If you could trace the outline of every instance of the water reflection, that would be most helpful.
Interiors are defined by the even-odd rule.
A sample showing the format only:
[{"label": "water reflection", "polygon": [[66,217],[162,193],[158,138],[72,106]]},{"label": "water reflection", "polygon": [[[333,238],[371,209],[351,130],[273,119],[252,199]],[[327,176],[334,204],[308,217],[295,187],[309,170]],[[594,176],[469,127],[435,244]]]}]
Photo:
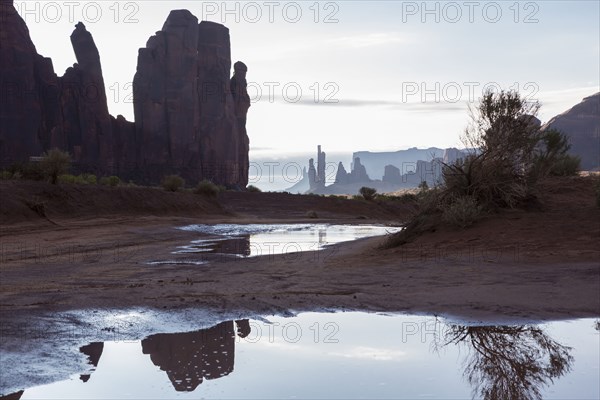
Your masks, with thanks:
[{"label": "water reflection", "polygon": [[462,345],[470,349],[464,363],[464,375],[473,388],[473,397],[488,399],[541,399],[541,389],[569,371],[574,359],[571,354],[571,348],[563,345],[554,340],[538,327],[526,326],[471,326],[449,325],[445,333],[445,346],[451,344]]},{"label": "water reflection", "polygon": [[[212,327],[194,332],[152,335],[142,341],[142,352],[149,355],[152,362],[162,370],[166,372],[172,384],[176,391],[194,391],[205,379],[209,380],[219,378],[230,374],[234,367],[234,349],[235,343],[234,321],[227,321]],[[250,334],[250,325],[248,320],[237,320],[235,324],[237,328],[237,335],[243,338]]]},{"label": "water reflection", "polygon": [[[571,322],[557,322],[535,326],[468,326],[444,323],[436,318],[399,315],[389,316],[353,312],[329,314],[305,313],[291,318],[271,317],[264,321],[230,320],[205,329],[196,330],[197,317],[187,325],[169,325],[171,331],[186,330],[186,333],[159,333],[140,340],[93,342],[78,349],[90,363],[87,371],[74,370],[71,379],[42,385],[31,384],[26,391],[11,394],[9,399],[122,398],[125,389],[134,398],[168,398],[200,394],[205,398],[321,398],[329,396],[340,398],[466,398],[471,393],[475,398],[496,399],[534,399],[548,396],[555,398],[599,398],[600,388],[597,381],[598,359],[598,322],[590,319]],[[48,359],[41,357],[26,366],[30,370],[42,371],[60,367],[60,363],[48,363]],[[13,379],[9,373],[24,365],[13,360],[3,363],[2,381]],[[328,341],[328,324],[336,325],[336,341]],[[22,377],[20,385],[11,385],[4,393],[16,392],[28,380]],[[403,340],[391,332],[401,332]],[[568,373],[568,379],[557,379]],[[49,367],[39,368],[45,361]],[[436,353],[431,346],[444,352]],[[94,336],[97,341],[106,337]],[[440,384],[431,385],[432,379]],[[57,347],[55,342],[48,349]]]}]

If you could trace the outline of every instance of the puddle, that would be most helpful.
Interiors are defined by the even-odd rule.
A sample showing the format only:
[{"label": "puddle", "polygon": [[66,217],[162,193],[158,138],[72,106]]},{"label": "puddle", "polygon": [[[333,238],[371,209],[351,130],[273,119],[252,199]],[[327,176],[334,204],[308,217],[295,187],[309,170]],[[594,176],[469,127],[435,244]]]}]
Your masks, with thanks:
[{"label": "puddle", "polygon": [[[187,321],[183,332],[170,332],[175,326],[165,323],[165,333],[154,333],[137,340],[123,336],[118,340],[94,341],[75,347],[72,356],[82,360],[82,369],[66,380],[37,386],[22,382],[21,399],[195,398],[468,398],[566,398],[597,399],[600,395],[600,324],[598,320],[586,319],[525,325],[473,325],[432,317],[349,312],[345,313],[305,313],[290,318],[270,317],[255,319],[234,319],[192,329]],[[112,321],[142,323],[149,319],[136,313],[123,313]],[[46,354],[46,359],[35,360],[41,365],[56,354]],[[23,368],[20,362],[9,368]],[[171,315],[165,318],[175,321],[177,317]],[[27,354],[23,354],[21,360],[27,361]],[[8,368],[3,359],[3,370]]]},{"label": "puddle", "polygon": [[[148,264],[185,264],[200,265],[210,261],[226,258],[244,258],[268,255],[289,254],[301,252],[322,250],[333,244],[398,232],[401,228],[376,225],[344,225],[322,224],[218,224],[216,225],[191,225],[178,228],[185,231],[197,233],[199,239],[192,240],[189,244],[177,247],[171,254],[175,257],[169,260],[152,261]],[[176,257],[187,257],[183,260]]]}]

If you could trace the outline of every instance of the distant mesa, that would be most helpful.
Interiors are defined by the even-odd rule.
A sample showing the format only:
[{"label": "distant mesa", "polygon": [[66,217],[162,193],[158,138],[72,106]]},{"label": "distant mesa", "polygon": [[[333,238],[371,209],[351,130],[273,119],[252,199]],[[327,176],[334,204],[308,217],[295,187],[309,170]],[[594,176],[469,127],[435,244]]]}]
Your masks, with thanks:
[{"label": "distant mesa", "polygon": [[339,194],[357,194],[362,186],[374,187],[381,193],[393,192],[402,189],[417,188],[424,180],[430,187],[440,182],[443,163],[451,163],[466,156],[468,150],[461,150],[453,148],[445,149],[432,148],[426,149],[418,149],[414,148],[392,152],[373,153],[369,152],[354,152],[350,172],[348,172],[341,161],[336,165],[335,180],[331,185],[326,185],[327,181],[325,174],[327,164],[324,151],[318,146],[318,155],[321,165],[325,166],[322,170],[314,167],[314,160],[310,158],[308,171],[299,182],[285,190],[292,193]]},{"label": "distant mesa", "polygon": [[247,65],[238,61],[234,66],[234,76],[230,78],[231,63],[229,31],[224,25],[205,21],[199,22],[188,10],[173,10],[162,27],[139,51],[137,71],[133,80],[134,123],[121,116],[114,117],[109,114],[99,52],[91,34],[81,22],[77,23],[70,38],[77,62],[60,77],[54,71],[52,60],[39,55],[30,37],[28,29],[11,2],[3,2],[0,30],[0,84],[3,92],[0,110],[0,163],[3,167],[26,161],[54,147],[69,151],[73,158],[77,170],[102,175],[115,175],[145,183],[156,183],[166,174],[178,174],[190,182],[206,179],[230,187],[246,187],[248,180],[248,159],[249,141],[246,130],[246,118],[250,103],[246,81]]}]

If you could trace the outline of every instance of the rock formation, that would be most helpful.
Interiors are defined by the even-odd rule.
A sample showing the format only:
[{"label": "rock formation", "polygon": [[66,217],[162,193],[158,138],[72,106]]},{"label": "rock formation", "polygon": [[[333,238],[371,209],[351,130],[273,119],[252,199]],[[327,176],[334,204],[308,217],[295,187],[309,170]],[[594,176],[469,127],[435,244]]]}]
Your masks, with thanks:
[{"label": "rock formation", "polygon": [[400,173],[400,169],[392,165],[387,165],[386,167],[385,165],[385,170],[384,175],[382,179],[383,182],[394,184],[401,184],[402,182],[401,174]]},{"label": "rock formation", "polygon": [[371,180],[368,175],[365,166],[361,164],[360,158],[356,157],[352,166],[352,170],[349,177],[349,181],[352,183],[359,182],[370,182]]},{"label": "rock formation", "polygon": [[317,189],[317,173],[314,164],[314,159],[310,158],[309,161],[308,177],[309,181],[309,191],[313,191]]},{"label": "rock formation", "polygon": [[204,21],[200,23],[188,10],[176,10],[171,12],[162,29],[148,40],[146,47],[139,50],[137,72],[134,78],[134,105],[135,123],[126,121],[122,116],[113,117],[109,114],[99,52],[91,35],[82,23],[77,24],[70,38],[77,61],[61,78],[55,74],[51,60],[38,55],[25,23],[16,11],[11,1],[2,1],[0,31],[0,87],[2,91],[0,114],[0,166],[5,167],[15,163],[24,162],[52,148],[67,150],[72,155],[76,172],[90,172],[100,175],[116,174],[122,178],[157,184],[165,174],[179,174],[191,183],[204,179],[235,188],[244,188],[248,181],[248,158],[249,142],[245,127],[247,111],[250,106],[246,80],[247,67],[241,62],[236,63],[234,76],[230,80],[231,65],[229,31],[223,25]]},{"label": "rock formation", "polygon": [[243,63],[236,63],[235,76],[230,80],[229,75],[231,67],[229,30],[220,24],[204,21],[199,24],[197,18],[186,10],[173,10],[161,30],[148,40],[146,47],[139,51],[137,72],[134,78],[134,104],[136,127],[136,135],[143,143],[139,156],[140,167],[152,176],[177,172],[187,180],[194,181],[205,179],[231,187],[246,187],[248,178],[248,153],[249,143],[245,128],[246,116],[250,104],[245,76],[247,68]]},{"label": "rock formation", "polygon": [[335,183],[338,184],[344,184],[348,183],[348,174],[342,162],[340,161],[337,169]]},{"label": "rock formation", "polygon": [[56,147],[70,151],[77,168],[102,174],[113,172],[113,145],[111,121],[108,111],[99,55],[91,35],[82,23],[77,24],[71,36],[71,42],[78,62],[68,69],[62,77],[58,77],[54,71],[51,59],[39,55],[30,37],[26,24],[16,11],[11,2],[2,2],[0,34],[2,42],[0,49],[0,85],[2,92],[2,104],[0,114],[0,159],[3,166],[26,161],[32,156],[38,156],[46,150]]},{"label": "rock formation", "polygon": [[600,170],[600,92],[585,98],[578,104],[561,114],[551,119],[542,129],[556,129],[567,135],[570,141],[571,146],[570,153],[581,157],[581,170]]},{"label": "rock formation", "polygon": [[325,188],[326,182],[326,153],[321,151],[321,147],[319,144],[317,154],[317,166],[315,167],[314,163],[314,159],[309,159],[308,179],[309,185],[309,192],[321,192]]},{"label": "rock formation", "polygon": [[317,188],[324,188],[326,183],[326,153],[321,151],[321,145],[318,145],[317,160]]}]

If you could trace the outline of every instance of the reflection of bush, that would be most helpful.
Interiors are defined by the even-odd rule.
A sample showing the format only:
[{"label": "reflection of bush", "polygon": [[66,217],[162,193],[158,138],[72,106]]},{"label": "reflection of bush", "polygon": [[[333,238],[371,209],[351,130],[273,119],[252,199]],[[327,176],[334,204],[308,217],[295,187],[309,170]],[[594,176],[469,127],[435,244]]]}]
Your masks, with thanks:
[{"label": "reflection of bush", "polygon": [[469,348],[470,352],[465,361],[465,376],[473,388],[473,396],[488,399],[541,399],[540,388],[570,371],[573,358],[570,353],[571,349],[553,340],[538,327],[524,326],[469,326],[451,325],[446,332],[444,345],[461,343]]}]

